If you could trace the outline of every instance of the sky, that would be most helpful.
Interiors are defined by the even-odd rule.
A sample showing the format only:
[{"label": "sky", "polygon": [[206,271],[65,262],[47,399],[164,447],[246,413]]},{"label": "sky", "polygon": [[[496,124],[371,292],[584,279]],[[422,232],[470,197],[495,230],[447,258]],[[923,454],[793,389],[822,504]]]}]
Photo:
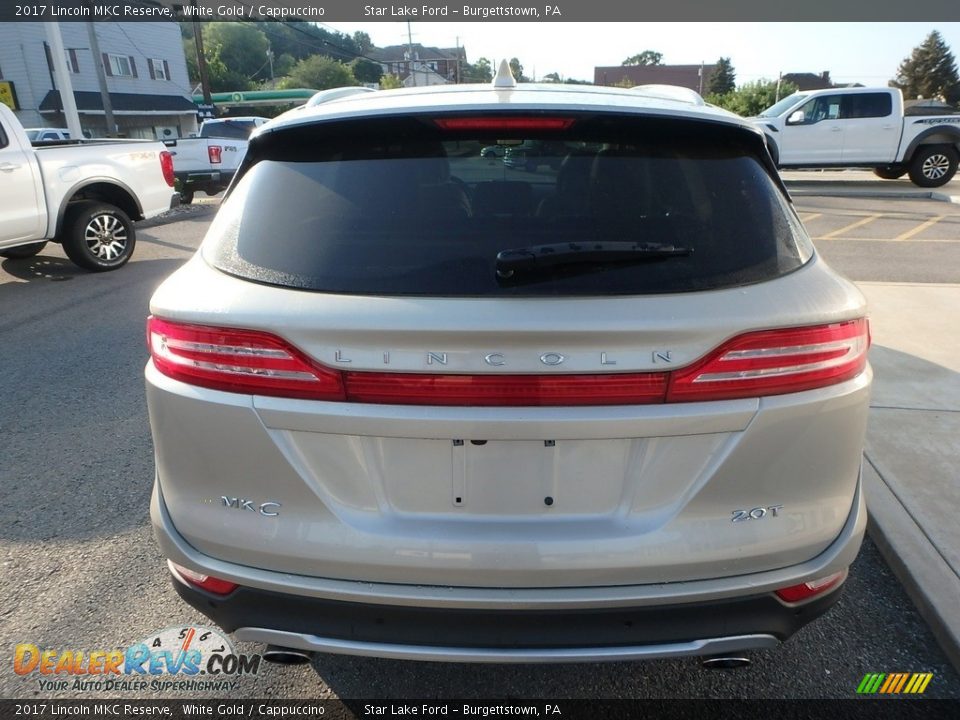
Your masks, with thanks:
[{"label": "sky", "polygon": [[[592,81],[594,65],[619,65],[626,58],[648,49],[662,53],[664,64],[694,64],[715,62],[719,57],[730,57],[739,83],[765,78],[774,80],[780,73],[829,71],[834,82],[884,86],[893,77],[901,61],[934,29],[939,31],[956,56],[960,58],[960,23],[939,22],[885,23],[545,23],[475,22],[448,23],[412,22],[411,26],[414,43],[437,47],[465,46],[469,63],[483,57],[493,60],[518,57],[526,75],[538,78],[554,71],[565,77]],[[367,32],[378,47],[407,43],[407,22],[378,22],[374,23],[331,23],[323,26],[349,34],[357,30]]]}]

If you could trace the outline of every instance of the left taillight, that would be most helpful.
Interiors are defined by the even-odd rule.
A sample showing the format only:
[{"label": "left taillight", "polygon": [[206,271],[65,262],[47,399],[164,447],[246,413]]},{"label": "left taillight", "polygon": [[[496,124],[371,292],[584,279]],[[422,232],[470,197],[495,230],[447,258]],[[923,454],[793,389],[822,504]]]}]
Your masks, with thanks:
[{"label": "left taillight", "polygon": [[191,570],[173,562],[168,560],[168,566],[170,570],[177,579],[186,584],[194,586],[207,591],[213,594],[224,596],[230,594],[240,586],[233,582]]},{"label": "left taillight", "polygon": [[169,377],[191,384],[229,392],[322,400],[345,400],[342,373],[317,365],[281,338],[264,332],[174,323],[151,316],[147,323],[147,342],[155,368]]},{"label": "left taillight", "polygon": [[168,151],[161,151],[159,156],[161,168],[164,179],[168,186],[173,187],[175,183],[173,155]]}]

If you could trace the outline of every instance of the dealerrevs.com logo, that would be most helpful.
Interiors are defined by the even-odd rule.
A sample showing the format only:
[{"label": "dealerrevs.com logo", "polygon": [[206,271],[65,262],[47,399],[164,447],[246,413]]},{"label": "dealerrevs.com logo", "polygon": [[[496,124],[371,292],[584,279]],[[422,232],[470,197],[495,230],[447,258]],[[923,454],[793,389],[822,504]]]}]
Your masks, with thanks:
[{"label": "dealerrevs.com logo", "polygon": [[180,690],[197,691],[233,690],[238,684],[237,677],[258,674],[261,655],[236,654],[230,640],[216,630],[198,626],[166,628],[128,647],[109,650],[66,650],[42,649],[35,644],[21,643],[15,646],[13,669],[18,676],[36,677],[41,691],[111,691],[116,692]]}]

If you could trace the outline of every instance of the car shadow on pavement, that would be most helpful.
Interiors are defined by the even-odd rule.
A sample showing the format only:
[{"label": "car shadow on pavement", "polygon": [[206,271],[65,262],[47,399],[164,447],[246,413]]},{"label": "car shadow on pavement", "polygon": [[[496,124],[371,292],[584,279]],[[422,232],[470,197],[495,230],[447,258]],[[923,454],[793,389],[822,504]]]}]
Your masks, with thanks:
[{"label": "car shadow on pavement", "polygon": [[0,269],[12,276],[24,281],[68,281],[79,275],[89,274],[65,258],[45,256],[41,254],[33,257],[22,259],[7,259],[0,263]]}]

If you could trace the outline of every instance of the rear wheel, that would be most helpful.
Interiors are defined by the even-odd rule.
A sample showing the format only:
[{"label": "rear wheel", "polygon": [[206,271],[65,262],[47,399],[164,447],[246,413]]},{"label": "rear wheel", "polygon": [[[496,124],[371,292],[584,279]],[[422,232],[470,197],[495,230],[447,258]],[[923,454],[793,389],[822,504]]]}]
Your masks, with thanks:
[{"label": "rear wheel", "polygon": [[180,191],[181,204],[188,205],[192,203],[194,199],[194,193],[193,189],[188,191]]},{"label": "rear wheel", "polygon": [[46,241],[42,241],[11,248],[0,251],[0,256],[13,259],[19,259],[32,257],[42,251],[46,245]]},{"label": "rear wheel", "polygon": [[885,166],[874,168],[873,172],[875,175],[883,179],[891,180],[900,178],[907,173],[907,168],[902,166]]},{"label": "rear wheel", "polygon": [[953,147],[945,145],[931,145],[919,147],[909,167],[909,175],[912,182],[920,187],[938,187],[944,185],[952,179],[956,172],[958,164],[958,153]]},{"label": "rear wheel", "polygon": [[114,270],[124,265],[131,258],[135,244],[135,232],[132,221],[123,211],[112,205],[96,202],[81,202],[70,208],[65,217],[61,240],[64,251],[75,264],[85,269],[96,272]]}]

